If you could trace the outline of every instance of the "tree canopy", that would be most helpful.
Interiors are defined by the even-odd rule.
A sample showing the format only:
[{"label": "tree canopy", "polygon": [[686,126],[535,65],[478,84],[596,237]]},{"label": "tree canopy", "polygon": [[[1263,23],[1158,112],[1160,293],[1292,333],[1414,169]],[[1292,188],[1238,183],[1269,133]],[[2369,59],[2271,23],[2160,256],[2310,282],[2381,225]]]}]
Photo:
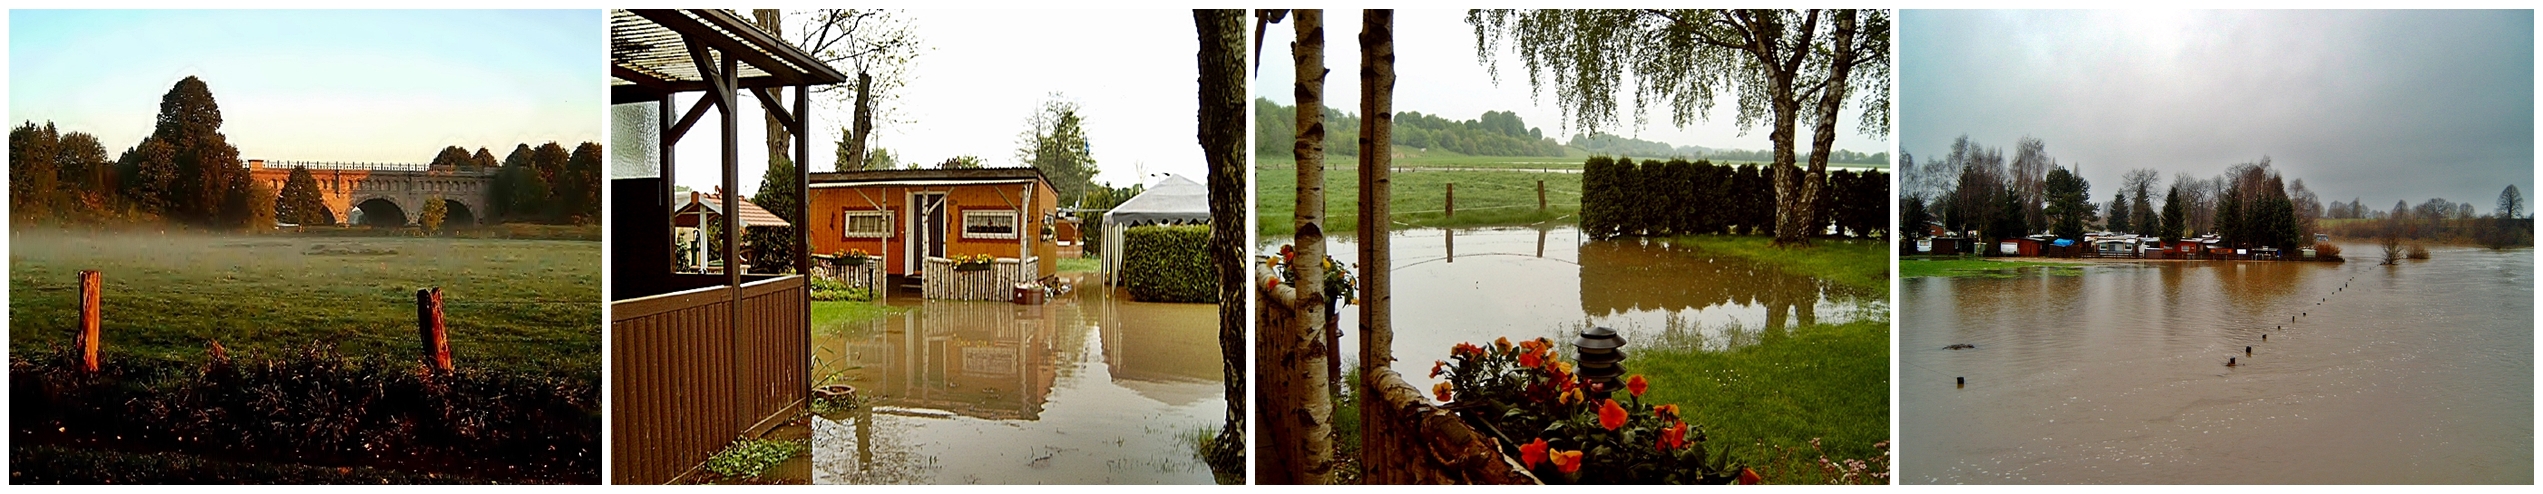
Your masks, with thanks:
[{"label": "tree canopy", "polygon": [[1092,180],[1098,169],[1082,125],[1078,104],[1054,92],[1027,120],[1026,128],[1020,135],[1015,158],[1043,172],[1057,191],[1062,203],[1072,203],[1095,185]]}]

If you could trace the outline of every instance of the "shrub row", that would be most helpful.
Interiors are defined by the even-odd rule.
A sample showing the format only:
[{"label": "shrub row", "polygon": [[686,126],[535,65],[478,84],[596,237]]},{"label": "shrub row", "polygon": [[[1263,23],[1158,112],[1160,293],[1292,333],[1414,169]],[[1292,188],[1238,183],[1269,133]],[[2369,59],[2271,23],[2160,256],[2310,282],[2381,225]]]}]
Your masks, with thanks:
[{"label": "shrub row", "polygon": [[[1754,165],[1716,165],[1706,160],[1648,160],[1638,164],[1633,159],[1598,156],[1585,161],[1580,226],[1594,238],[1603,239],[1626,235],[1771,234],[1775,227],[1775,195],[1772,170]],[[1814,208],[1814,233],[1831,231],[1854,236],[1878,236],[1886,227],[1888,210],[1888,175],[1878,171],[1858,173],[1850,170],[1829,171]]]},{"label": "shrub row", "polygon": [[1124,232],[1121,274],[1123,284],[1135,299],[1148,302],[1213,303],[1218,302],[1217,283],[1208,250],[1210,231],[1207,225],[1153,225],[1127,228]]},{"label": "shrub row", "polygon": [[66,349],[11,358],[11,421],[19,443],[109,443],[120,449],[216,452],[226,459],[405,468],[433,464],[435,472],[503,481],[596,482],[599,477],[599,396],[595,383],[580,379],[464,368],[450,372],[427,372],[415,361],[377,357],[348,358],[323,345],[313,345],[280,357],[234,359],[216,352],[200,364],[103,356],[99,373],[81,372],[79,355]]}]

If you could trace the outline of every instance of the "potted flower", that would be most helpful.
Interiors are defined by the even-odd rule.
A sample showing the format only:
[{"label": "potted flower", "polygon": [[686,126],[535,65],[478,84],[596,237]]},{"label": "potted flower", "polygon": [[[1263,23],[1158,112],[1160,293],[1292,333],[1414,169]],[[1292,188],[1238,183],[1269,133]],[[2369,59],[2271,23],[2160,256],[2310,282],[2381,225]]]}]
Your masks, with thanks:
[{"label": "potted flower", "polygon": [[977,254],[979,255],[964,256],[958,255],[953,257],[955,270],[964,272],[983,271],[988,270],[993,264],[996,258],[987,254]]},{"label": "potted flower", "polygon": [[1754,481],[1744,469],[1706,447],[1707,435],[1675,404],[1646,404],[1641,400],[1653,382],[1641,374],[1629,377],[1611,398],[1596,398],[1602,384],[1582,382],[1573,363],[1563,361],[1557,343],[1544,338],[1515,342],[1503,338],[1484,345],[1461,343],[1451,349],[1449,359],[1436,362],[1430,376],[1445,379],[1432,388],[1433,396],[1480,429],[1503,440],[1504,449],[1513,446],[1522,465],[1550,483],[1711,484]]},{"label": "potted flower", "polygon": [[861,266],[870,259],[871,255],[860,249],[851,249],[834,255],[835,262],[840,266],[849,267]]}]

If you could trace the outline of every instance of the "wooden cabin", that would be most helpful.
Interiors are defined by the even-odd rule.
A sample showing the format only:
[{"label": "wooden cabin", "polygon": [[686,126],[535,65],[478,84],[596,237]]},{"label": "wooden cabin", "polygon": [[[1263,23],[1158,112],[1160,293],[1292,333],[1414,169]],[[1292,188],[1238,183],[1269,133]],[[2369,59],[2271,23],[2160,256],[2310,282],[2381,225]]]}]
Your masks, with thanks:
[{"label": "wooden cabin", "polygon": [[924,277],[928,258],[987,255],[1009,262],[1033,264],[1035,280],[1056,274],[1058,193],[1039,170],[1027,167],[1009,168],[869,170],[810,174],[809,221],[807,228],[811,250],[826,254],[858,249],[873,254],[891,277]]}]

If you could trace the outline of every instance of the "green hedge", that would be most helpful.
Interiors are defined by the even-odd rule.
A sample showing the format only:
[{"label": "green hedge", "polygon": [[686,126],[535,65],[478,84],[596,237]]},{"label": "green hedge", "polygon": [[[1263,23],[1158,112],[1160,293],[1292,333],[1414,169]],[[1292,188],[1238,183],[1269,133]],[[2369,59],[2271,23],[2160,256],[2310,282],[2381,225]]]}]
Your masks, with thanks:
[{"label": "green hedge", "polygon": [[1135,299],[1148,302],[1213,303],[1218,302],[1216,278],[1208,251],[1210,229],[1204,225],[1157,225],[1126,228],[1124,235],[1124,256],[1121,269],[1122,283]]},{"label": "green hedge", "polygon": [[[1638,164],[1632,159],[1595,156],[1584,162],[1580,224],[1583,231],[1597,239],[1625,236],[1659,236],[1719,233],[1742,234],[1772,234],[1775,227],[1775,197],[1771,170],[1754,165],[1718,165],[1705,160],[1647,160]],[[1812,220],[1814,236],[1833,227],[1850,236],[1880,236],[1887,226],[1888,176],[1882,171],[1828,170]]]}]

